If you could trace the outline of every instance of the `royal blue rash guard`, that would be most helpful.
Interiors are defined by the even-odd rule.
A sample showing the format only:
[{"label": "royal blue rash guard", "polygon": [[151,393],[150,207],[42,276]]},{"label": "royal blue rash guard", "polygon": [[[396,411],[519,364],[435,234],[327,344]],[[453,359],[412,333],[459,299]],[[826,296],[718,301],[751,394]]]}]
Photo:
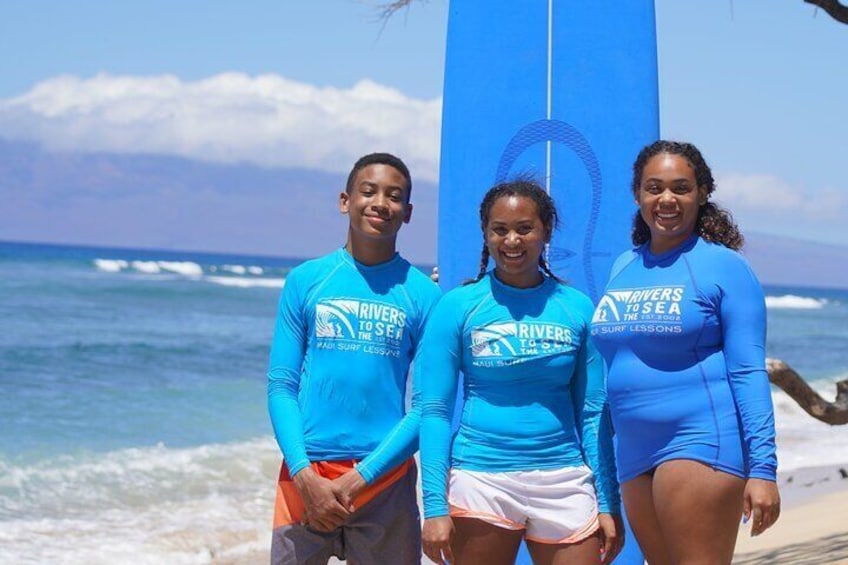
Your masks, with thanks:
[{"label": "royal blue rash guard", "polygon": [[356,468],[369,484],[384,473],[402,462],[416,451],[420,418],[417,395],[413,394],[413,406],[406,414],[404,404],[408,370],[418,347],[426,319],[441,293],[430,279],[396,254],[390,261],[374,266],[361,265],[343,248],[330,255],[303,263],[289,273],[280,300],[268,370],[268,404],[275,435],[292,477],[313,461],[361,460]]},{"label": "royal blue rash guard", "polygon": [[592,326],[592,335],[608,366],[608,394],[617,443],[617,459],[620,481],[627,481],[670,459],[692,459],[737,476],[775,480],[777,468],[773,409],[765,361],[766,310],[762,289],[746,261],[737,252],[694,236],[678,247],[660,255],[652,254],[646,244],[619,257],[612,270],[611,279],[595,313]]},{"label": "royal blue rash guard", "polygon": [[[593,306],[589,299],[578,291],[547,277],[537,288],[521,289],[502,284],[491,271],[481,281],[449,291],[438,303],[426,329],[419,364],[421,372],[421,458],[425,518],[448,515],[447,482],[449,467],[478,471],[495,472],[546,469],[586,465],[593,471],[600,512],[619,512],[619,498],[605,395],[603,362],[588,338]],[[460,370],[464,374],[463,387],[464,403],[457,435],[451,438],[451,421]]]}]

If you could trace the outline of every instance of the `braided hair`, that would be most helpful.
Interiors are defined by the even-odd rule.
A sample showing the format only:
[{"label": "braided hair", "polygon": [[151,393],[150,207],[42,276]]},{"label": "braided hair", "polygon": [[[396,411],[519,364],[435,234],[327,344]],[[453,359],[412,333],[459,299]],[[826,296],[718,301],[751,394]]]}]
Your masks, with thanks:
[{"label": "braided hair", "polygon": [[[669,154],[684,157],[693,168],[697,187],[705,187],[707,198],[715,191],[715,182],[710,168],[697,147],[690,143],[663,140],[659,140],[641,149],[633,165],[632,189],[634,196],[638,196],[644,169],[648,161],[653,157],[660,154]],[[720,244],[737,251],[743,247],[744,239],[729,211],[711,202],[707,201],[699,207],[695,230],[704,240]],[[650,229],[642,217],[640,211],[636,211],[633,222],[632,237],[633,244],[638,246],[650,241],[651,236]]]},{"label": "braided hair", "polygon": [[[559,219],[555,204],[551,196],[536,181],[529,178],[520,178],[515,180],[497,184],[487,191],[481,203],[479,211],[481,226],[483,233],[483,242],[480,265],[476,278],[467,280],[464,284],[474,283],[482,279],[486,273],[490,256],[485,237],[485,233],[490,217],[491,208],[500,198],[513,196],[530,198],[535,204],[538,216],[544,226],[552,232],[557,227]],[[544,257],[544,253],[539,255],[539,267],[545,275],[559,282],[564,282],[553,273]]]}]

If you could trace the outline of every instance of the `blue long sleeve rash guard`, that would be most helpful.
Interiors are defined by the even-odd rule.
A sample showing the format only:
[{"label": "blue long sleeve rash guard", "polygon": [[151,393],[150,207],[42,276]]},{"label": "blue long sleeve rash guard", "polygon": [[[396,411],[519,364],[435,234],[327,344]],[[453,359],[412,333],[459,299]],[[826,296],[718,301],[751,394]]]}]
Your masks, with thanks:
[{"label": "blue long sleeve rash guard", "polygon": [[660,255],[651,254],[647,244],[620,256],[613,268],[613,273],[593,319],[592,335],[608,366],[608,393],[614,428],[618,436],[617,451],[620,481],[627,481],[670,459],[692,459],[737,476],[775,480],[777,468],[773,408],[765,361],[766,308],[762,289],[744,258],[734,251],[694,236],[676,248]]},{"label": "blue long sleeve rash guard", "polygon": [[313,461],[362,459],[356,467],[368,484],[416,452],[420,418],[417,393],[413,392],[412,408],[406,414],[404,404],[408,370],[418,347],[426,319],[440,295],[437,285],[398,255],[386,263],[368,267],[359,263],[343,248],[330,255],[303,263],[288,274],[280,300],[268,370],[268,406],[275,435],[292,477]]},{"label": "blue long sleeve rash guard", "polygon": [[[590,299],[578,291],[547,277],[537,288],[519,289],[503,284],[490,272],[481,281],[449,291],[438,303],[426,328],[420,361],[422,405],[421,454],[425,517],[432,518],[449,514],[446,492],[449,467],[490,472],[542,469],[587,465],[593,472],[601,512],[618,512],[619,501],[605,395],[603,362],[588,338],[593,306]],[[463,389],[464,403],[457,435],[451,438],[451,420],[460,370],[464,375]]]}]

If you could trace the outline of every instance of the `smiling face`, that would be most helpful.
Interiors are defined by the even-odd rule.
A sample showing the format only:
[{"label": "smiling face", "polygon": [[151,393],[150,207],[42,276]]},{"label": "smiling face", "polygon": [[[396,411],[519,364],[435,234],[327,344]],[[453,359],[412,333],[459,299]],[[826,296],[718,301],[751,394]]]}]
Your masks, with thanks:
[{"label": "smiling face", "polygon": [[686,240],[695,230],[700,206],[706,203],[707,195],[706,187],[698,187],[695,177],[695,172],[690,162],[683,156],[667,153],[659,153],[648,160],[645,164],[635,198],[640,208],[640,213],[651,232],[650,249],[653,253],[661,253],[677,246]]},{"label": "smiling face", "polygon": [[362,168],[357,172],[349,191],[340,193],[340,211],[350,217],[350,239],[356,239],[353,244],[361,244],[368,240],[390,242],[393,254],[395,238],[403,223],[409,222],[413,206],[408,202],[409,188],[405,177],[394,167],[384,164],[373,164]]},{"label": "smiling face", "polygon": [[551,237],[552,227],[544,225],[539,215],[536,203],[530,197],[511,195],[499,197],[489,209],[488,222],[484,227],[484,235],[488,251],[496,266],[496,275],[503,283],[520,288],[527,288],[541,283],[542,275],[539,270],[539,258]]}]

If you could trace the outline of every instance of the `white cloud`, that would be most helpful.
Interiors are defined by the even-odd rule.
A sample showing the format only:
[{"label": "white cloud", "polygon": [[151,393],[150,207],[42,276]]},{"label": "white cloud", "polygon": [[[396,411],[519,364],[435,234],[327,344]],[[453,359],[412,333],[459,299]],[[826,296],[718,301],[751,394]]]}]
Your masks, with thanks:
[{"label": "white cloud", "polygon": [[802,202],[803,198],[800,189],[773,175],[760,174],[730,173],[717,175],[716,181],[717,187],[715,198],[725,205],[734,210],[738,208],[745,209],[755,208],[761,210],[765,207],[775,211],[782,211],[794,209]]},{"label": "white cloud", "polygon": [[806,186],[794,184],[773,175],[762,174],[729,173],[716,175],[717,189],[715,195],[716,200],[734,212],[754,212],[761,215],[786,215],[811,220],[829,220],[844,219],[844,214],[848,201],[848,195],[843,191],[831,188],[814,189]]},{"label": "white cloud", "polygon": [[346,173],[355,159],[370,151],[389,151],[405,159],[415,177],[435,181],[438,177],[441,99],[420,100],[407,97],[397,90],[364,79],[349,89],[321,88],[275,75],[250,76],[239,73],[225,73],[190,83],[170,75],[137,77],[102,74],[85,80],[74,76],[61,76],[45,80],[18,97],[0,100],[0,131],[5,138],[38,142],[51,150],[166,154],[223,163],[245,162],[266,166],[296,166]]},{"label": "white cloud", "polygon": [[830,187],[812,187],[789,182],[775,175],[762,174],[733,173],[717,174],[715,201],[730,210],[744,232],[753,231],[810,240],[816,239],[837,244],[844,244],[846,217],[845,213],[848,208],[848,192]]}]

